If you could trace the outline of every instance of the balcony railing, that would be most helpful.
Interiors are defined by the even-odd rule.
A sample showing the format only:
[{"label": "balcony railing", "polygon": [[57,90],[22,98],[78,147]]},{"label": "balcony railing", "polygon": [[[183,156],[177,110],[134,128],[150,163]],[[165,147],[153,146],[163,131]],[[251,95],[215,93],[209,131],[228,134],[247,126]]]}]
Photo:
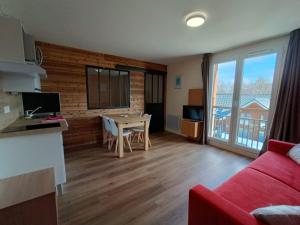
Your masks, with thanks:
[{"label": "balcony railing", "polygon": [[[240,117],[238,123],[236,133],[235,143],[244,147],[250,148],[256,150],[261,150],[266,137],[267,127],[267,120],[260,120],[249,118],[244,118]],[[231,112],[231,108],[223,108],[215,107],[214,110],[212,120],[213,124],[211,132],[211,136],[217,139],[220,139],[228,142],[230,134]]]},{"label": "balcony railing", "polygon": [[261,150],[264,142],[265,140],[267,129],[267,121],[265,120],[260,120],[248,118],[240,118],[239,120],[239,124],[237,132],[237,138],[236,143],[245,147],[252,148],[252,149]]}]

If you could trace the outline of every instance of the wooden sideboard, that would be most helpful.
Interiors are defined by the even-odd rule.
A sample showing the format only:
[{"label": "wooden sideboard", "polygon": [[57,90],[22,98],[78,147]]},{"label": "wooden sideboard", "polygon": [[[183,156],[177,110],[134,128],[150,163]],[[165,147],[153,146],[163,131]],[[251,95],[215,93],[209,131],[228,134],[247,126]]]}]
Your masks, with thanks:
[{"label": "wooden sideboard", "polygon": [[[188,119],[182,119],[181,122],[181,133],[189,138],[193,139],[194,140],[198,140],[202,137],[203,129],[203,121],[195,121]],[[188,96],[188,105],[195,106],[199,106],[203,105],[203,89],[189,89]]]},{"label": "wooden sideboard", "polygon": [[203,122],[201,121],[194,121],[186,119],[182,119],[181,124],[181,130],[182,134],[190,138],[194,139],[198,139],[202,136],[203,128]]}]

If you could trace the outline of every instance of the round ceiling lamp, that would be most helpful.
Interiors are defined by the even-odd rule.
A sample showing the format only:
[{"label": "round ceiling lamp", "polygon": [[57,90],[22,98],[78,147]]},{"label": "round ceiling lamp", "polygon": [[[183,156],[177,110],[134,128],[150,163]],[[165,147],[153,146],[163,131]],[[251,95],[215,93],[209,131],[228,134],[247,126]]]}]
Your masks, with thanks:
[{"label": "round ceiling lamp", "polygon": [[193,13],[188,14],[185,19],[186,25],[190,27],[194,27],[192,28],[198,27],[204,24],[205,20],[205,18],[201,13],[197,12],[193,12]]}]

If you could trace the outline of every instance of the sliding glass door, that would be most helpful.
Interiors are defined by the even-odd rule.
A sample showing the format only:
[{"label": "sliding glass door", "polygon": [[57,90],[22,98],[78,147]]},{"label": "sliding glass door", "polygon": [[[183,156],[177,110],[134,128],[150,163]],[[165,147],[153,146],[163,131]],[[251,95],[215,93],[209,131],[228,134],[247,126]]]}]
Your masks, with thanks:
[{"label": "sliding glass door", "polygon": [[209,121],[209,140],[219,145],[224,145],[224,148],[230,148],[248,151],[258,153],[261,149],[269,129],[270,122],[275,104],[274,103],[277,93],[283,51],[277,51],[273,49],[265,50],[261,51],[257,51],[250,53],[245,52],[238,54],[234,58],[234,54],[227,57],[219,57],[218,60],[214,60],[211,67],[209,105],[210,110]]},{"label": "sliding glass door", "polygon": [[234,88],[236,69],[236,61],[230,61],[226,62],[220,63],[214,65],[214,77],[212,87],[213,94],[212,95],[211,127],[210,132],[210,136],[225,142],[229,141],[231,125],[232,105],[233,100]]},{"label": "sliding glass door", "polygon": [[265,140],[268,128],[269,115],[273,84],[276,66],[276,62],[277,54],[275,53],[245,58],[243,62],[242,73],[239,97],[237,131],[235,141],[237,145],[260,151]]}]

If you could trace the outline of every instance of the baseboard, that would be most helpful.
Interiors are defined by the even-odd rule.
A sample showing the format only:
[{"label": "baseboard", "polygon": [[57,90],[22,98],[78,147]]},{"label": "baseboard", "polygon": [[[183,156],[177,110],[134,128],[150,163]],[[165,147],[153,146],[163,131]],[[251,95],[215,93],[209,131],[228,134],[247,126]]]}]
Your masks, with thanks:
[{"label": "baseboard", "polygon": [[257,157],[257,153],[255,153],[248,151],[243,150],[235,148],[231,146],[227,146],[223,144],[218,144],[220,143],[210,140],[208,140],[208,144],[215,147],[219,148],[223,150],[229,151],[234,153],[237,154],[248,157],[249,158],[256,159]]},{"label": "baseboard", "polygon": [[175,134],[185,137],[185,135],[183,135],[180,131],[176,131],[168,128],[165,128],[165,131]]},{"label": "baseboard", "polygon": [[81,144],[69,146],[64,146],[64,151],[67,152],[78,151],[83,150],[89,148],[101,147],[102,145],[102,143],[83,143],[85,144]]}]

